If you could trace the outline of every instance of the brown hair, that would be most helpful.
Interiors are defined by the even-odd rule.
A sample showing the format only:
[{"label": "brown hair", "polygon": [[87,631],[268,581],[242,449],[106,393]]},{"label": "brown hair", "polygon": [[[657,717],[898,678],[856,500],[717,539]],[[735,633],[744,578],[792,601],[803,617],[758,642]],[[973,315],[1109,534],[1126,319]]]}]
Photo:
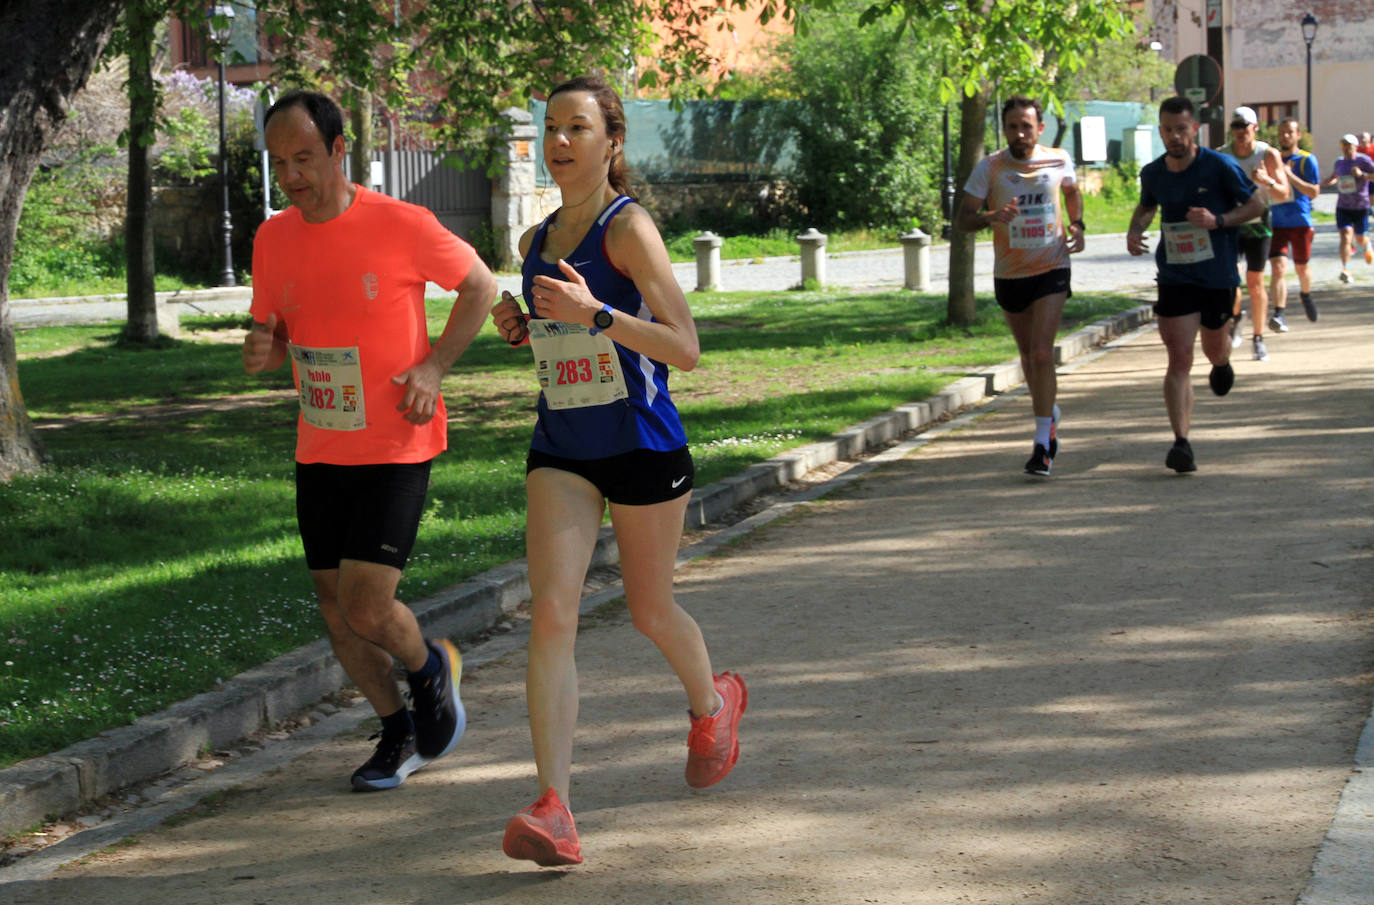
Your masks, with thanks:
[{"label": "brown hair", "polygon": [[616,142],[613,154],[609,163],[608,182],[618,193],[634,197],[631,191],[628,166],[625,161],[623,149],[626,133],[626,118],[621,100],[615,90],[599,77],[591,76],[580,76],[567,81],[554,88],[547,97],[551,101],[556,94],[567,92],[585,92],[595,99],[602,113],[608,138]]},{"label": "brown hair", "polygon": [[1038,122],[1043,122],[1043,110],[1039,101],[1023,95],[1016,95],[1007,99],[1002,107],[1001,117],[1004,124],[1007,113],[1019,109],[1034,109]]}]

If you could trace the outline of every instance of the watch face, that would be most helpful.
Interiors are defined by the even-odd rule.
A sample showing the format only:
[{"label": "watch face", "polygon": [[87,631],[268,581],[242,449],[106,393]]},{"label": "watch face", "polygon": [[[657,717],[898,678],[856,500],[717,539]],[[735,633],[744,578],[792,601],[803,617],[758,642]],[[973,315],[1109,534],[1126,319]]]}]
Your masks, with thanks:
[{"label": "watch face", "polygon": [[600,310],[594,316],[594,323],[597,328],[602,329],[606,329],[612,326],[613,322],[613,317],[611,313],[605,310]]}]

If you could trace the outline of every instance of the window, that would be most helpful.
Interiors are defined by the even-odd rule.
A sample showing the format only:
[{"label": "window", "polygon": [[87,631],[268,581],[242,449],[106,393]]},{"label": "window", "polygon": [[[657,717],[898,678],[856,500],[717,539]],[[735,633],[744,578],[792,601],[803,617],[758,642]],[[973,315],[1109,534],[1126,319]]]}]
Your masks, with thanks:
[{"label": "window", "polygon": [[1298,113],[1298,101],[1286,101],[1284,102],[1270,102],[1249,104],[1255,111],[1261,125],[1273,125],[1287,118],[1296,118]]},{"label": "window", "polygon": [[[261,61],[258,44],[258,32],[256,18],[256,0],[236,0],[230,3],[235,13],[226,60],[226,64],[254,64]],[[216,65],[218,61],[211,48],[204,20],[193,25],[182,22],[182,45],[185,50],[185,63],[195,67]],[[206,3],[207,11],[213,4]]]}]

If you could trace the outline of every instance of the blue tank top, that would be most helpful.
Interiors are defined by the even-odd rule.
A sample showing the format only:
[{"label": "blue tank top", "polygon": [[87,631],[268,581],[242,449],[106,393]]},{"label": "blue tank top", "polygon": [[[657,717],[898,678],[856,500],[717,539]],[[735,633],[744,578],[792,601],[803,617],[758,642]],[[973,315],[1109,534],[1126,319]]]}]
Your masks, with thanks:
[{"label": "blue tank top", "polygon": [[[1273,223],[1275,227],[1293,228],[1312,227],[1314,223],[1311,212],[1311,199],[1293,188],[1293,200],[1273,205],[1272,209]],[[1293,172],[1308,182],[1316,183],[1320,182],[1318,162],[1315,156],[1298,148],[1293,154],[1283,159],[1284,163]]]},{"label": "blue tank top", "polygon": [[[668,366],[616,344],[617,351],[628,394],[627,398],[602,405],[556,410],[547,407],[542,391],[538,403],[538,415],[531,448],[547,454],[577,460],[600,459],[640,449],[671,451],[687,445],[686,435],[668,391]],[[634,317],[653,322],[654,317],[632,281],[612,266],[603,247],[609,221],[633,199],[623,195],[612,201],[600,214],[579,244],[565,259],[586,281],[594,298],[615,308],[618,316]],[[556,263],[544,262],[541,254],[550,222],[557,213],[545,219],[535,232],[522,266],[522,291],[527,309],[533,313],[532,290],[534,276],[543,275],[564,279]]]}]

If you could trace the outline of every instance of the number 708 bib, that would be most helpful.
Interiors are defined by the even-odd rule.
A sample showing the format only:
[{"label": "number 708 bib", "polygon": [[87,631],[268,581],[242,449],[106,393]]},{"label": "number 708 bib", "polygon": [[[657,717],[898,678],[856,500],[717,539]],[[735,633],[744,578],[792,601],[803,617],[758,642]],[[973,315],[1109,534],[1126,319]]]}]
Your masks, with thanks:
[{"label": "number 708 bib", "polygon": [[620,369],[619,358],[613,343],[603,335],[592,335],[586,326],[547,319],[534,319],[529,322],[530,338],[536,363],[536,374],[547,405],[550,409],[557,410],[604,405],[627,397],[628,393]]}]

